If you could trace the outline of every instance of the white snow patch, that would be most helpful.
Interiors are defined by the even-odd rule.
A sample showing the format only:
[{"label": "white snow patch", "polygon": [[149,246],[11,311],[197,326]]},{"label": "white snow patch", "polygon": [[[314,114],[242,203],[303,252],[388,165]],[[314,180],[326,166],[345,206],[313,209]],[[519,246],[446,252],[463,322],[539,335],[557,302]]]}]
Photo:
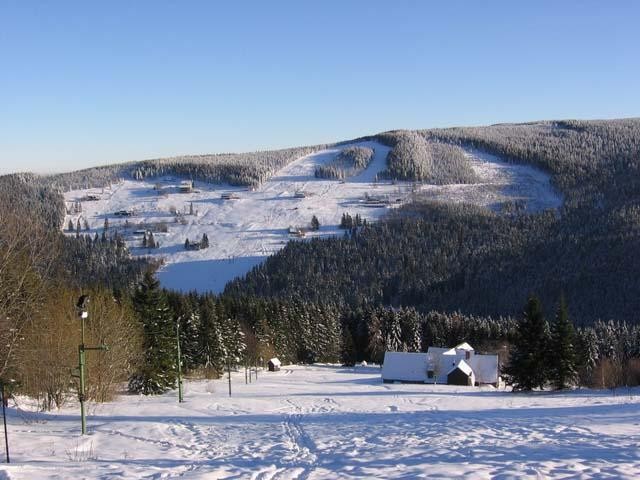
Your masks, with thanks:
[{"label": "white snow patch", "polygon": [[157,397],[121,396],[116,402],[89,406],[88,435],[81,438],[77,405],[72,405],[50,413],[37,413],[25,398],[17,399],[22,409],[9,408],[9,436],[13,464],[0,466],[0,478],[25,479],[85,478],[255,478],[555,478],[640,478],[640,389],[626,389],[615,392],[586,390],[563,393],[514,394],[489,387],[475,388],[434,385],[382,384],[378,367],[341,368],[329,365],[286,366],[278,373],[259,372],[258,380],[246,386],[243,371],[233,373],[232,398],[228,397],[226,379],[211,381],[186,381],[186,402],[178,405],[176,391]]}]

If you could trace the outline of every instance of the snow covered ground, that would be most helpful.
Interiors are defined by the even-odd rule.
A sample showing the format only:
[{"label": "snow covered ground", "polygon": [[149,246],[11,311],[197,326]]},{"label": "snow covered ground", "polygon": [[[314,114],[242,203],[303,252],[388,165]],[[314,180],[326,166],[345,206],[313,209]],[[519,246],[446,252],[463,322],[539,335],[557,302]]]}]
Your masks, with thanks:
[{"label": "snow covered ground", "polygon": [[[407,182],[375,182],[376,175],[386,167],[386,157],[390,148],[372,141],[353,143],[374,148],[376,155],[366,170],[344,182],[314,178],[315,167],[332,160],[345,145],[315,153],[294,161],[255,191],[235,187],[196,183],[196,192],[178,193],[180,179],[166,177],[151,181],[126,180],[109,188],[74,191],[64,194],[69,205],[92,194],[100,199],[96,201],[82,201],[82,213],[66,216],[65,227],[71,219],[75,223],[80,217],[88,222],[91,234],[101,233],[105,218],[109,219],[110,227],[125,235],[134,255],[147,255],[164,259],[166,264],[158,274],[164,286],[178,290],[221,291],[229,280],[244,274],[267,257],[281,249],[291,238],[289,227],[306,228],[315,214],[321,225],[319,232],[307,232],[307,237],[342,234],[338,227],[342,213],[358,214],[369,220],[376,221],[390,209],[409,199],[416,189],[427,197],[443,201],[471,202],[492,208],[506,199],[525,200],[529,209],[554,208],[560,205],[561,200],[550,187],[548,176],[534,168],[504,163],[492,156],[473,151],[468,154],[483,183],[474,185],[416,186]],[[135,231],[160,222],[167,223],[167,232],[154,234],[161,248],[150,250],[141,248],[141,236],[134,235]],[[184,247],[185,240],[199,241],[204,233],[208,235],[211,247],[205,250],[187,251]],[[366,195],[382,199],[391,204],[373,206],[364,201]],[[113,217],[118,210],[131,210],[134,214],[131,218]],[[222,193],[236,194],[239,199],[221,200]],[[195,215],[175,215],[172,211],[188,213],[192,204]],[[161,194],[153,188],[157,183],[163,188]],[[304,192],[304,198],[296,198],[295,192]]]},{"label": "snow covered ground", "polygon": [[228,397],[226,380],[186,382],[186,403],[177,404],[175,391],[159,397],[124,396],[112,403],[90,406],[88,435],[80,438],[78,411],[73,406],[51,413],[35,413],[10,406],[9,427],[13,465],[0,467],[0,479],[79,478],[313,479],[356,478],[640,478],[640,390],[518,394],[487,388],[422,385],[383,384],[377,367],[343,368],[319,365],[285,367],[279,373],[260,372],[258,381],[245,386],[244,372],[233,373],[233,397]]}]

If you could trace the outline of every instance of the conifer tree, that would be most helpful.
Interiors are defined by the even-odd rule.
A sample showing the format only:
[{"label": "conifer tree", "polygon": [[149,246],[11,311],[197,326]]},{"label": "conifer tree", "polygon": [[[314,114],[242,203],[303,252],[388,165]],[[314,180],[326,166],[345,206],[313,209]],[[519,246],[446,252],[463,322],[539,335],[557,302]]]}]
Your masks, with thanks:
[{"label": "conifer tree", "polygon": [[551,336],[549,356],[549,372],[551,380],[556,389],[564,389],[574,384],[577,376],[576,364],[575,341],[575,333],[573,325],[569,319],[567,307],[564,297],[562,297],[556,313],[556,316],[551,328]]},{"label": "conifer tree", "polygon": [[206,233],[203,233],[201,241],[201,248],[204,249],[208,248],[209,246],[209,241],[208,237]]},{"label": "conifer tree", "polygon": [[74,230],[74,225],[72,219],[70,219],[68,225],[68,230],[69,232],[73,232]]},{"label": "conifer tree", "polygon": [[354,343],[353,336],[348,328],[344,328],[342,335],[342,342],[341,357],[340,359],[343,365],[348,366],[354,366],[357,360],[356,352]]},{"label": "conifer tree", "polygon": [[146,395],[162,393],[176,386],[176,357],[177,353],[176,344],[175,322],[172,317],[165,294],[160,288],[159,282],[155,279],[152,273],[148,271],[139,285],[134,295],[133,300],[134,309],[143,328],[143,358],[137,372],[129,380],[129,391],[136,393],[141,393]]},{"label": "conifer tree", "polygon": [[507,377],[508,383],[512,384],[514,391],[522,390],[529,391],[537,387],[544,388],[548,378],[548,368],[547,355],[550,336],[548,324],[544,318],[541,303],[535,296],[531,296],[528,301],[523,318],[519,324],[516,337],[512,349],[509,363],[504,371]]},{"label": "conifer tree", "polygon": [[315,231],[319,230],[320,226],[320,224],[318,219],[315,214],[314,216],[313,214],[311,221],[311,229]]},{"label": "conifer tree", "polygon": [[205,367],[209,372],[213,372],[216,377],[224,371],[225,361],[227,354],[224,344],[222,334],[222,330],[218,318],[214,302],[210,297],[201,298],[200,307],[199,344],[198,355],[199,363]]}]

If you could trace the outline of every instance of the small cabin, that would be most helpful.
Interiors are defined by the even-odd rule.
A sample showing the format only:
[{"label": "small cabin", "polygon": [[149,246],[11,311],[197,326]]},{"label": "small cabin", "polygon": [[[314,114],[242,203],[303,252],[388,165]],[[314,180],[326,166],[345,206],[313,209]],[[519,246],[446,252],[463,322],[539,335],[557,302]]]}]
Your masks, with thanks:
[{"label": "small cabin", "polygon": [[460,360],[447,374],[447,384],[452,385],[470,386],[474,386],[476,382],[475,375],[471,368],[464,360]]},{"label": "small cabin", "polygon": [[273,358],[268,361],[267,367],[268,365],[268,371],[273,372],[280,371],[281,363],[278,358]]},{"label": "small cabin", "polygon": [[193,190],[194,185],[192,180],[185,180],[180,183],[179,188],[179,192],[182,193],[191,193]]}]

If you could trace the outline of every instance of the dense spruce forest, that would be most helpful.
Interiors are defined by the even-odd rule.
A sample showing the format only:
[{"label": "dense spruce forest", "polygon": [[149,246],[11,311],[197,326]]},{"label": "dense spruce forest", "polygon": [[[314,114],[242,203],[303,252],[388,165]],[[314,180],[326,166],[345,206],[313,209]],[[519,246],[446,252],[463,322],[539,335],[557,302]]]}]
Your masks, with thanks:
[{"label": "dense spruce forest", "polygon": [[[463,148],[479,148],[513,161],[536,165],[551,174],[552,181],[565,200],[561,210],[528,214],[508,203],[499,212],[463,204],[433,203],[419,197],[376,224],[353,220],[346,211],[343,237],[292,242],[245,277],[230,283],[222,295],[168,292],[162,289],[153,274],[157,266],[142,258],[133,258],[115,230],[88,237],[78,225],[75,236],[61,234],[65,208],[60,189],[105,184],[122,175],[121,165],[50,177],[11,174],[0,178],[0,379],[13,391],[33,395],[45,409],[61,405],[76,391],[69,366],[75,364],[79,331],[74,302],[81,293],[90,295],[88,342],[109,344],[111,350],[91,364],[89,397],[97,401],[108,400],[126,384],[131,392],[152,394],[176,387],[176,330],[180,324],[183,367],[189,375],[218,377],[226,366],[254,365],[276,355],[286,362],[341,362],[349,365],[362,360],[381,362],[385,350],[416,351],[468,341],[480,351],[497,352],[513,366],[528,355],[527,325],[538,326],[537,343],[571,353],[572,370],[561,377],[540,374],[534,383],[522,383],[522,371],[504,371],[517,387],[525,389],[550,381],[559,388],[578,384],[602,387],[640,383],[640,290],[638,249],[640,220],[640,120],[580,122],[574,121],[386,133],[373,138],[391,146],[386,175],[392,178],[437,182],[475,182]],[[316,147],[228,161],[225,155],[209,164],[205,157],[143,163],[127,171],[137,178],[168,174],[220,181],[260,182],[282,164]],[[366,161],[367,152],[358,152],[352,163]],[[555,357],[547,347],[540,355]]]},{"label": "dense spruce forest", "polygon": [[420,132],[425,138],[484,149],[513,161],[534,164],[550,173],[554,184],[564,196],[565,202],[561,210],[522,215],[506,204],[503,214],[468,205],[447,205],[419,199],[380,223],[345,230],[345,237],[292,243],[245,276],[227,286],[226,293],[286,298],[294,295],[316,301],[328,301],[356,306],[364,303],[415,307],[422,311],[461,311],[468,314],[489,315],[520,315],[523,299],[534,291],[547,304],[552,305],[563,291],[569,302],[572,318],[579,324],[589,324],[597,320],[616,319],[636,323],[640,309],[640,281],[635,273],[640,269],[640,259],[635,254],[640,246],[640,120],[538,123],[529,125],[506,125],[469,129],[432,130]]},{"label": "dense spruce forest", "polygon": [[316,146],[293,148],[272,151],[252,152],[237,154],[193,155],[147,160],[93,168],[43,177],[41,181],[57,189],[67,190],[105,187],[124,178],[132,178],[138,180],[150,179],[167,175],[213,183],[225,183],[237,186],[256,186],[263,182],[278,170],[297,158],[309,154],[326,147],[324,144]]},{"label": "dense spruce forest", "polygon": [[475,183],[478,178],[464,152],[460,147],[450,143],[440,142],[433,138],[428,138],[416,132],[408,131],[394,131],[381,134],[373,138],[386,145],[392,147],[387,159],[387,168],[380,176],[388,179],[424,182],[437,185]]}]

